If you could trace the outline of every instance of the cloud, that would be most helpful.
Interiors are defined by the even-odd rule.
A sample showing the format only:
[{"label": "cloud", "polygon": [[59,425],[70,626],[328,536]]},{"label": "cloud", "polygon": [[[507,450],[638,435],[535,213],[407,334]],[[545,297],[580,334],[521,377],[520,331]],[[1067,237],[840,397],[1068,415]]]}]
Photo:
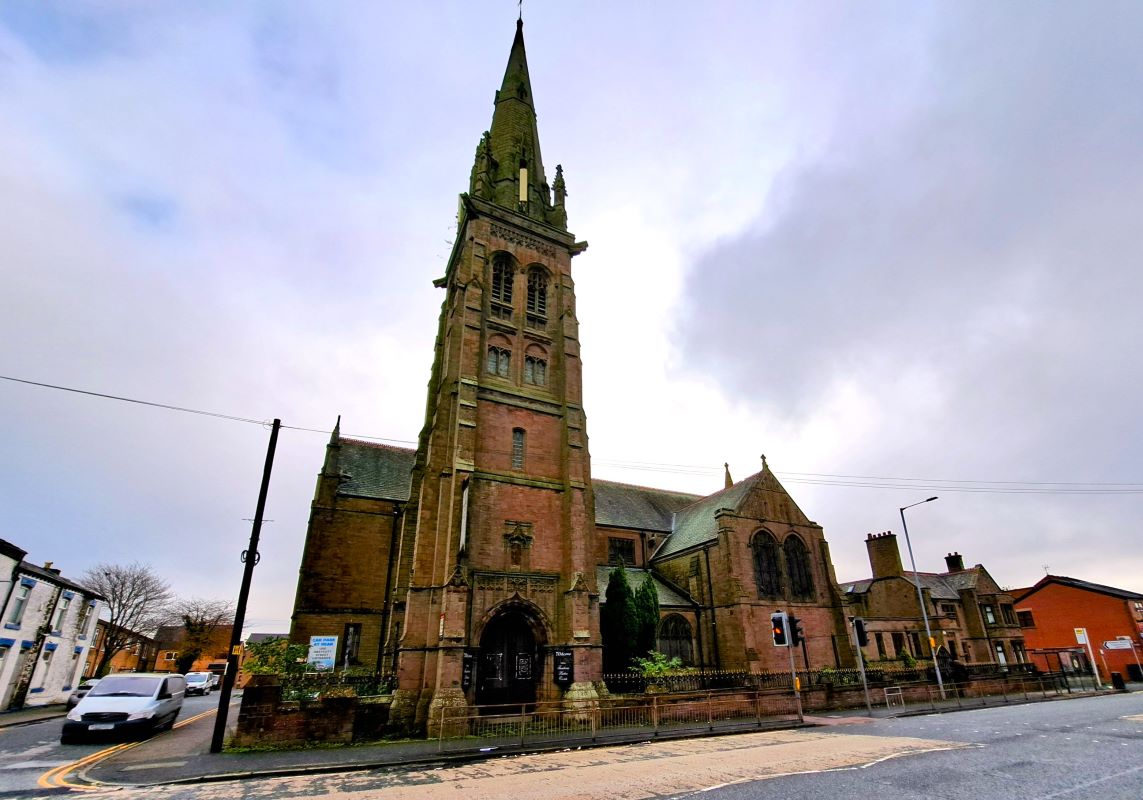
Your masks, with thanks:
[{"label": "cloud", "polygon": [[[1143,438],[1136,400],[1143,388],[1143,361],[1132,353],[1140,332],[1138,298],[1143,295],[1139,217],[1143,204],[1143,109],[1135,88],[1143,84],[1143,55],[1132,33],[1143,27],[1143,10],[1134,4],[1111,4],[1098,11],[1055,3],[1031,15],[1025,7],[992,4],[945,7],[930,21],[929,46],[910,60],[898,79],[911,90],[891,107],[863,89],[867,75],[835,75],[842,101],[825,146],[788,165],[771,187],[765,210],[747,229],[710,247],[694,261],[686,278],[675,339],[684,364],[715,377],[733,401],[769,418],[804,426],[839,392],[853,392],[872,402],[870,430],[849,448],[837,449],[828,457],[869,474],[1026,480],[1139,481],[1135,453]],[[1131,518],[1052,497],[1012,517],[1021,548],[1043,533],[1066,529],[1071,553],[1083,550],[1078,538],[1120,548]],[[997,515],[973,500],[961,525],[988,525]],[[1092,517],[1101,517],[1101,531],[1086,530]],[[950,535],[981,536],[976,531],[950,531]]]}]

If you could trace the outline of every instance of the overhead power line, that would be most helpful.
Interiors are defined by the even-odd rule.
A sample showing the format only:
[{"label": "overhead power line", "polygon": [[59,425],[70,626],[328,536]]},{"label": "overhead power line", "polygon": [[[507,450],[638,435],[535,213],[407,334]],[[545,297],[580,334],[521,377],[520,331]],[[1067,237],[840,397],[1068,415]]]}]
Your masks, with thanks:
[{"label": "overhead power line", "polygon": [[[927,489],[951,492],[1003,494],[1112,495],[1128,495],[1143,494],[1143,483],[1125,482],[1048,482],[1001,480],[975,480],[853,475],[826,473],[774,471],[787,483],[873,489]],[[198,409],[0,375],[0,379],[22,384],[104,399],[268,427],[271,421]],[[592,464],[628,470],[664,473],[712,476],[722,472],[722,467],[596,458]],[[344,434],[345,438],[399,445],[416,446],[417,441],[358,434]],[[330,430],[317,428],[282,424],[283,429],[327,435]],[[511,456],[511,451],[483,448],[481,454]],[[557,455],[528,448],[531,455],[553,457]]]}]

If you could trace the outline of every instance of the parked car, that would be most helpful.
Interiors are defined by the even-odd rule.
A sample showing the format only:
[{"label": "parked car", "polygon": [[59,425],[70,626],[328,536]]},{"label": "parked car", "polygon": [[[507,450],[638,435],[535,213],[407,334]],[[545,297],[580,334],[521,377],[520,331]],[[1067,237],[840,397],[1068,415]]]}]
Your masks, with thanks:
[{"label": "parked car", "polygon": [[212,673],[206,672],[191,672],[186,674],[185,678],[186,682],[186,695],[209,695],[213,687],[213,678]]},{"label": "parked car", "polygon": [[73,743],[88,736],[126,734],[146,735],[172,728],[182,707],[186,684],[183,675],[158,673],[120,673],[107,676],[91,689],[68,714],[62,729],[60,741],[64,744]]},{"label": "parked car", "polygon": [[99,682],[99,678],[93,678],[82,681],[68,697],[66,705],[68,710],[74,708],[83,697]]}]

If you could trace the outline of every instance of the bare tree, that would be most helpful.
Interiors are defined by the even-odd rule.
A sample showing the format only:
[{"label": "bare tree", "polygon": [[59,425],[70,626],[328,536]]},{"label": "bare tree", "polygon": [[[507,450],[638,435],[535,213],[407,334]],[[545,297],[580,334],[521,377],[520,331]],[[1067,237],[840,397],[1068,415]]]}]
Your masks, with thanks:
[{"label": "bare tree", "polygon": [[177,668],[181,673],[190,670],[203,653],[209,651],[213,647],[216,652],[218,648],[216,640],[219,631],[234,625],[234,607],[229,601],[211,600],[199,598],[190,598],[175,602],[170,608],[169,622],[181,627]]},{"label": "bare tree", "polygon": [[169,585],[155,573],[149,565],[136,562],[128,565],[98,564],[84,574],[82,583],[104,597],[109,617],[104,634],[102,650],[95,674],[101,676],[106,673],[115,655],[154,631],[167,615],[172,596]]}]

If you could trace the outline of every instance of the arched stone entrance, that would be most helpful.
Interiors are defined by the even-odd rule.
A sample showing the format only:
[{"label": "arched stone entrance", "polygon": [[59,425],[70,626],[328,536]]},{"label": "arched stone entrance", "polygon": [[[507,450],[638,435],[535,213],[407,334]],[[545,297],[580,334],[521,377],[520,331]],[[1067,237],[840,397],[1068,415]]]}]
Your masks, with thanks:
[{"label": "arched stone entrance", "polygon": [[537,688],[544,671],[544,647],[547,638],[544,626],[537,615],[526,606],[512,604],[497,612],[486,624],[481,636],[477,667],[475,701],[477,705],[532,704],[537,701]]}]

